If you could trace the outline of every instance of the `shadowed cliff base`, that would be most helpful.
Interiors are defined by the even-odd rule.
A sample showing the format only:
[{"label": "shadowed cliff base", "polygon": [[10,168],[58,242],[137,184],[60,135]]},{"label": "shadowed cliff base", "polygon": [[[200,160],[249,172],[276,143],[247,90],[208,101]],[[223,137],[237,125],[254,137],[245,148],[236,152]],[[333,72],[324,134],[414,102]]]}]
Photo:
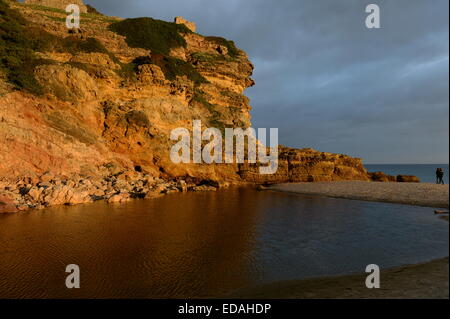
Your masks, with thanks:
[{"label": "shadowed cliff base", "polygon": [[276,191],[288,192],[301,194],[326,196],[340,198],[369,201],[394,203],[405,204],[429,207],[445,208],[449,208],[449,190],[448,185],[440,185],[425,183],[386,183],[355,181],[344,181],[342,182],[295,183],[291,184],[280,184],[271,186],[265,189]]},{"label": "shadowed cliff base", "polygon": [[278,299],[395,299],[399,298],[406,299],[448,299],[449,295],[448,274],[448,257],[429,262],[414,265],[398,267],[383,271],[381,268],[380,281],[380,289],[368,289],[365,285],[365,280],[368,274],[362,274],[289,281],[270,284],[249,289],[241,290],[229,296],[233,298]]}]

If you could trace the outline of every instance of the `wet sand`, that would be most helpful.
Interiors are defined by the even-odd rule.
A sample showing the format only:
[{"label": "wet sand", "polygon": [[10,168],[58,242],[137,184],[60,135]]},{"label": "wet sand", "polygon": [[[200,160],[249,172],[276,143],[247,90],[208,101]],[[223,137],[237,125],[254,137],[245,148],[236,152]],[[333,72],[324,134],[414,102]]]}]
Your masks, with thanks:
[{"label": "wet sand", "polygon": [[449,208],[449,189],[448,185],[441,185],[426,183],[388,183],[355,181],[343,181],[340,182],[293,183],[272,185],[266,189],[270,190],[312,195],[317,195],[340,198],[369,201],[396,203],[430,207],[443,208]]},{"label": "wet sand", "polygon": [[315,279],[297,280],[275,283],[247,289],[240,290],[227,297],[236,298],[287,299],[429,299],[449,299],[448,266],[449,268],[448,257],[446,258],[420,264],[404,266],[385,270],[381,269],[380,280],[380,289],[368,289],[365,285],[365,281],[367,274],[361,274],[331,277],[324,277]]}]

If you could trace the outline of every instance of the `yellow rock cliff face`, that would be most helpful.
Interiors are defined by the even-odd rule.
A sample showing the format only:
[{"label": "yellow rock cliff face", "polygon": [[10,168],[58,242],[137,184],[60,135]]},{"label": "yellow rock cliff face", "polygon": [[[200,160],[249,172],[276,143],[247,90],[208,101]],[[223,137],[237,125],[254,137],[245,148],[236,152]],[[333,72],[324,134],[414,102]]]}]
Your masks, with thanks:
[{"label": "yellow rock cliff face", "polygon": [[239,173],[242,179],[258,184],[271,183],[306,182],[356,180],[369,181],[368,175],[363,165],[361,159],[350,157],[345,155],[320,152],[312,149],[296,149],[280,146],[279,151],[278,169],[275,174],[267,175],[263,175],[259,174],[259,164],[243,164],[239,165]]},{"label": "yellow rock cliff face", "polygon": [[[259,176],[256,165],[214,164],[173,164],[169,157],[170,148],[175,142],[169,140],[171,130],[180,127],[191,128],[193,120],[201,120],[205,126],[222,128],[229,127],[251,127],[249,99],[244,95],[244,90],[255,84],[251,78],[253,67],[245,52],[238,49],[232,55],[228,47],[213,37],[207,37],[191,32],[181,33],[187,45],[172,48],[167,56],[128,44],[125,37],[110,30],[109,25],[121,19],[102,16],[82,17],[80,30],[66,30],[63,12],[43,9],[9,1],[12,8],[18,10],[30,23],[33,29],[43,30],[53,36],[81,42],[94,38],[107,50],[101,52],[41,50],[36,53],[43,62],[34,69],[34,76],[45,92],[40,96],[13,89],[2,73],[0,77],[0,179],[4,181],[29,179],[25,184],[40,181],[43,174],[70,180],[74,176],[97,179],[121,173],[138,171],[143,174],[167,180],[191,177],[200,180],[208,180],[220,183],[307,181],[356,179],[367,180],[367,174],[360,160],[346,156],[307,150],[281,149],[279,171],[273,176]],[[205,80],[197,82],[185,75],[170,76],[164,65],[171,58],[196,71]],[[124,65],[137,60],[142,62],[135,64],[130,77],[123,77]]]}]

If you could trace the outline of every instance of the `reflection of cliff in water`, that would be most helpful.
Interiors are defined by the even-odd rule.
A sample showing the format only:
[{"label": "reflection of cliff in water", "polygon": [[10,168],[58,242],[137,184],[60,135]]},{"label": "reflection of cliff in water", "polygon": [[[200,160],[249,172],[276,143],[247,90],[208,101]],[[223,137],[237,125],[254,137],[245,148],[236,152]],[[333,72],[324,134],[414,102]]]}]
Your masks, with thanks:
[{"label": "reflection of cliff in water", "polygon": [[[252,253],[255,248],[255,227],[257,223],[258,201],[252,200],[248,201],[246,194],[236,193],[213,193],[204,193],[170,196],[160,199],[161,203],[154,202],[149,210],[156,213],[150,237],[158,242],[153,247],[144,257],[147,264],[151,266],[152,272],[158,273],[158,280],[151,282],[148,289],[152,295],[173,296],[189,296],[194,292],[202,296],[215,294],[221,290],[225,292],[245,284],[256,270],[250,269],[254,264]],[[157,211],[160,204],[164,205],[164,211]]]},{"label": "reflection of cliff in water", "polygon": [[[448,223],[431,214],[429,208],[379,203],[375,203],[271,192],[257,192],[251,189],[242,188],[213,192],[174,194],[152,200],[139,200],[117,205],[97,203],[72,207],[57,207],[41,211],[0,216],[0,297],[57,298],[149,298],[174,297],[187,298],[225,295],[237,289],[277,281],[349,273],[362,273],[368,264],[375,263],[384,268],[425,261],[448,256]],[[68,290],[65,286],[67,264],[78,264],[81,270],[81,289]]]},{"label": "reflection of cliff in water", "polygon": [[[226,292],[245,285],[255,271],[251,253],[254,249],[256,217],[258,210],[258,200],[250,200],[246,192],[251,190],[241,192],[219,192],[175,194],[152,200],[135,201],[121,205],[108,205],[101,203],[71,207],[52,208],[44,212],[32,212],[28,216],[20,215],[1,216],[0,222],[7,231],[6,246],[1,249],[8,257],[0,261],[0,278],[6,278],[6,282],[0,283],[1,290],[0,295],[19,297],[26,291],[41,297],[119,297],[127,296],[140,297],[185,297],[215,295],[221,291]],[[83,289],[70,291],[64,287],[65,264],[77,263],[81,268]]]}]

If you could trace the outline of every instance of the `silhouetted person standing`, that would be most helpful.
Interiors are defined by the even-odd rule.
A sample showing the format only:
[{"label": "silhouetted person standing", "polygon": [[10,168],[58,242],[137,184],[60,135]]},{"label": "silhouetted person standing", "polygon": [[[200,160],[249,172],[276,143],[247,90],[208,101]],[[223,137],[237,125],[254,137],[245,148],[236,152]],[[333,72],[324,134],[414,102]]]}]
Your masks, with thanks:
[{"label": "silhouetted person standing", "polygon": [[443,178],[444,176],[444,172],[442,168],[437,168],[436,171],[436,180],[437,184],[444,184]]}]

